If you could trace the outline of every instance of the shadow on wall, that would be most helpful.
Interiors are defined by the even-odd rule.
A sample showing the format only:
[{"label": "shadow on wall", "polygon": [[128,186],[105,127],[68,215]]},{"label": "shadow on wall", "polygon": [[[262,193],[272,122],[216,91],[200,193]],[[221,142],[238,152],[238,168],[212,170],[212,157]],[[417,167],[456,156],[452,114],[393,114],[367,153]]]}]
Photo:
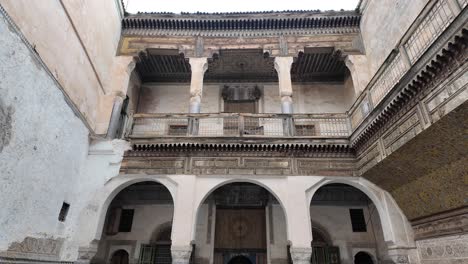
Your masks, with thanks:
[{"label": "shadow on wall", "polygon": [[8,145],[12,135],[12,117],[13,111],[12,107],[8,107],[4,104],[2,100],[0,98],[0,153],[2,152],[3,148],[7,146]]}]

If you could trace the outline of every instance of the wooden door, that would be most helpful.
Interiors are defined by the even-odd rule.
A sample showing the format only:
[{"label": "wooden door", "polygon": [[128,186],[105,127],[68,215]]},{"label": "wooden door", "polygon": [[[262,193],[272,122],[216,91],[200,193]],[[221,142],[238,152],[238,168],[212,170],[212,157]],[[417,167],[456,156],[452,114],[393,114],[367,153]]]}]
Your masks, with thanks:
[{"label": "wooden door", "polygon": [[124,250],[117,250],[112,256],[111,260],[111,264],[129,264],[129,257],[128,253]]},{"label": "wooden door", "polygon": [[256,104],[254,100],[250,100],[234,101],[227,100],[225,101],[224,102],[224,112],[229,113],[256,113]]},{"label": "wooden door", "polygon": [[215,248],[220,249],[266,249],[266,232],[265,209],[261,208],[262,209],[216,209]]}]

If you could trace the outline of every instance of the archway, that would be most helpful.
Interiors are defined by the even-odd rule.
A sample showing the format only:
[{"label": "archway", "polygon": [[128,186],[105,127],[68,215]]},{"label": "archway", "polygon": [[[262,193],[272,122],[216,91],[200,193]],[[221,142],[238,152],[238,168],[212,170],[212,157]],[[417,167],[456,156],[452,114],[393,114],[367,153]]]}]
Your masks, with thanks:
[{"label": "archway", "polygon": [[[358,189],[350,185],[339,183],[330,183],[322,186],[316,190],[311,200],[310,211],[312,221],[313,239],[312,243],[313,249],[312,263],[329,264],[342,262],[345,263],[351,262],[355,259],[353,252],[362,249],[368,250],[382,256],[386,255],[386,247],[378,211],[376,207],[367,195]],[[317,230],[326,230],[328,234],[329,240],[327,244],[323,246],[317,245],[316,239],[320,240],[324,240],[323,235]],[[317,228],[313,225],[321,227]]]},{"label": "archway", "polygon": [[374,263],[371,256],[368,253],[361,251],[357,253],[354,258],[354,264],[372,264]]},{"label": "archway", "polygon": [[[105,222],[103,226],[103,230],[94,261],[98,262],[109,258],[110,253],[117,248],[126,249],[130,263],[141,261],[153,263],[155,254],[153,254],[156,249],[152,243],[152,236],[153,232],[165,224],[172,222],[174,207],[172,196],[168,189],[163,185],[154,181],[144,181],[130,185],[123,189],[113,198],[108,207]],[[162,234],[165,240],[168,253],[164,260],[158,263],[171,263],[170,246],[170,231],[165,230]]]},{"label": "archway", "polygon": [[117,251],[113,253],[110,263],[113,264],[128,264],[129,262],[129,254],[124,250],[117,250]]},{"label": "archway", "polygon": [[228,263],[229,264],[252,264],[252,263],[247,257],[243,256],[236,256],[232,258]]},{"label": "archway", "polygon": [[[232,182],[217,187],[208,195],[204,199],[197,211],[197,222],[195,232],[195,249],[194,254],[195,262],[211,262],[215,264],[227,264],[233,261],[244,261],[249,260],[251,264],[265,264],[267,260],[267,252],[270,252],[270,258],[276,261],[287,261],[288,257],[287,247],[288,245],[286,231],[286,218],[282,206],[275,197],[266,189],[256,184],[247,182]],[[247,259],[233,259],[238,256],[242,256]]]}]

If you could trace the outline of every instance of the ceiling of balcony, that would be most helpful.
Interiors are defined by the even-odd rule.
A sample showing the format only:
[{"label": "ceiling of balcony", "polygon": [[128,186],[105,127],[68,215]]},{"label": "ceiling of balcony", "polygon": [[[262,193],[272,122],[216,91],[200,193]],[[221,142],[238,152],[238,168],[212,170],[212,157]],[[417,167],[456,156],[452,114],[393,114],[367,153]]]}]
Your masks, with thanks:
[{"label": "ceiling of balcony", "polygon": [[[262,50],[252,49],[248,50],[223,50],[214,58],[209,60],[208,69],[205,74],[204,78],[206,82],[277,82],[278,78],[274,65],[274,58],[264,55]],[[339,56],[335,56],[332,49],[318,49],[314,50],[308,50],[299,56],[292,65],[291,74],[293,82],[323,82],[336,81],[340,82],[344,80],[346,66]],[[190,65],[187,59],[180,55],[175,51],[165,51],[151,50],[146,53],[140,53],[136,67],[138,73],[143,82],[190,82]]]}]

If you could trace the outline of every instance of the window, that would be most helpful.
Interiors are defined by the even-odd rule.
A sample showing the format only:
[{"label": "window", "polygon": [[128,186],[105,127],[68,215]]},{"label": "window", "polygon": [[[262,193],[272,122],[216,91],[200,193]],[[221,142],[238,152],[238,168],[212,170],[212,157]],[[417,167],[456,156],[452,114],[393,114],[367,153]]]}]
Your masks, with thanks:
[{"label": "window", "polygon": [[133,220],[134,210],[132,209],[123,209],[121,213],[119,226],[118,231],[121,232],[131,232],[131,229]]},{"label": "window", "polygon": [[352,227],[353,232],[367,232],[366,223],[364,216],[363,209],[350,209],[350,215]]},{"label": "window", "polygon": [[70,206],[71,205],[65,202],[63,202],[61,209],[59,213],[58,220],[62,222],[64,222],[67,216]]}]

